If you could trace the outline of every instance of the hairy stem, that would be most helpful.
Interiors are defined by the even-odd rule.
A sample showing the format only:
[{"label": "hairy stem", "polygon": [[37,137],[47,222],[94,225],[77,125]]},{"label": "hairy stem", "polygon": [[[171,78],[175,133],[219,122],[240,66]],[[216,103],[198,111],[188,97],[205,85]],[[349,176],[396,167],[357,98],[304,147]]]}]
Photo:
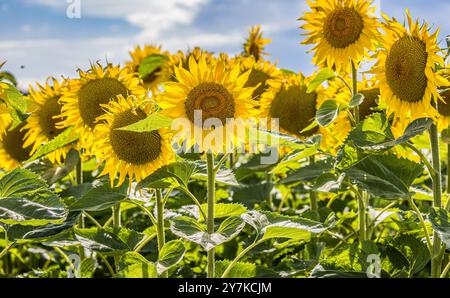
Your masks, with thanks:
[{"label": "hairy stem", "polygon": [[[432,155],[432,163],[435,174],[432,180],[433,184],[433,207],[442,207],[442,197],[441,174],[440,158],[439,149],[439,142],[437,126],[434,123],[429,130],[430,140],[430,144]],[[440,277],[441,273],[442,259],[440,253],[442,243],[439,237],[435,231],[433,235],[433,240],[431,260],[431,277],[436,278]]]},{"label": "hairy stem", "polygon": [[[207,183],[207,231],[210,236],[214,233],[214,216],[215,194],[215,178],[214,159],[214,155],[208,152],[206,155],[207,161],[207,172],[208,176]],[[215,249],[213,248],[207,252],[207,278],[214,278],[215,274]]]},{"label": "hairy stem", "polygon": [[[162,196],[161,189],[156,189],[157,220],[157,232],[158,252],[160,255],[161,251],[165,244],[165,240],[164,221],[164,207],[165,203],[163,200]],[[161,277],[166,278],[168,277],[168,273],[166,270],[161,276]]]}]

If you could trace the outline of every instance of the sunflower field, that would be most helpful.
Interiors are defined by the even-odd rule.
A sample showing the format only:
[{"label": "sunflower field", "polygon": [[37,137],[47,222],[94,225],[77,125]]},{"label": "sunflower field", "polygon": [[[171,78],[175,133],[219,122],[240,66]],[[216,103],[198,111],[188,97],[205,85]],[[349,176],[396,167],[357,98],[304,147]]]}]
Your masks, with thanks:
[{"label": "sunflower field", "polygon": [[156,44],[140,45],[130,52],[129,60],[117,65],[102,61],[92,62],[89,69],[79,69],[76,77],[51,77],[21,90],[12,74],[5,70],[8,64],[1,63],[0,75],[0,277],[41,278],[316,278],[327,277],[450,278],[450,66],[448,62],[450,38],[441,42],[438,27],[405,11],[403,21],[377,12],[372,0],[307,0],[308,11],[298,18],[299,47],[312,52],[316,71],[309,75],[281,68],[268,60],[265,46],[272,40],[265,38],[260,26],[251,27],[239,54],[213,53],[199,47],[171,52]]}]

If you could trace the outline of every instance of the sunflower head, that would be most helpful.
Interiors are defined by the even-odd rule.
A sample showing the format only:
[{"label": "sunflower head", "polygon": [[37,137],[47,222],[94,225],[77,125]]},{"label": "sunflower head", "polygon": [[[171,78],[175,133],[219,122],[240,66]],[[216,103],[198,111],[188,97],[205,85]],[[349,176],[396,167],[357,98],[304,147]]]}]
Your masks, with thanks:
[{"label": "sunflower head", "polygon": [[31,155],[31,148],[29,147],[24,148],[24,139],[27,132],[25,127],[26,123],[23,122],[13,128],[10,123],[10,125],[3,137],[2,141],[0,143],[0,159],[2,163],[2,168],[8,171],[13,169],[21,165],[21,163],[29,159]]},{"label": "sunflower head", "polygon": [[[34,154],[41,145],[50,141],[62,132],[64,130],[56,124],[61,121],[61,104],[59,101],[63,92],[66,88],[67,81],[59,82],[55,79],[51,77],[44,86],[37,83],[37,89],[30,86],[28,98],[31,114],[27,119],[24,127],[27,131],[25,135],[25,147],[31,146],[31,154]],[[54,163],[61,163],[65,157],[71,146],[66,146],[53,152],[48,155],[49,160]]]},{"label": "sunflower head", "polygon": [[261,96],[267,89],[269,80],[280,79],[282,78],[282,74],[280,70],[273,64],[268,61],[262,61],[256,62],[254,57],[243,57],[237,59],[237,62],[241,64],[241,70],[243,73],[251,71],[247,81],[244,87],[251,87],[255,88],[252,97],[255,100],[259,100]]},{"label": "sunflower head", "polygon": [[103,106],[105,110],[105,114],[99,117],[99,122],[94,131],[96,137],[95,150],[97,158],[106,164],[101,175],[109,174],[112,185],[116,179],[117,173],[119,176],[118,185],[121,185],[125,180],[127,176],[132,180],[139,181],[152,173],[162,166],[171,162],[174,158],[174,154],[170,142],[171,136],[164,129],[156,130],[149,132],[135,132],[120,130],[121,128],[137,122],[146,118],[149,113],[143,102],[132,96],[124,97],[119,95],[117,101],[113,101],[108,104]]},{"label": "sunflower head", "polygon": [[[141,78],[144,86],[153,92],[157,91],[161,83],[169,80],[172,75],[172,69],[170,65],[170,53],[162,50],[160,46],[145,45],[144,47],[137,46],[134,50],[130,52],[132,60],[126,64]],[[145,71],[148,63],[156,63],[160,66],[150,70],[151,71]]]},{"label": "sunflower head", "polygon": [[[216,119],[216,129],[224,130],[228,123],[227,119],[246,119],[256,115],[256,111],[254,107],[254,102],[250,99],[255,88],[248,88],[244,86],[251,71],[241,74],[239,63],[228,67],[223,60],[215,60],[209,65],[206,60],[206,55],[202,55],[198,62],[193,56],[189,60],[189,67],[187,70],[181,65],[175,68],[175,74],[177,82],[166,83],[165,93],[162,93],[158,102],[163,109],[164,114],[175,119],[183,119],[187,120],[191,127],[191,132],[193,132],[195,127],[202,132],[202,139],[212,131],[208,128],[204,128],[204,123],[208,120]],[[183,137],[182,140],[186,140],[189,147],[193,145],[198,145],[201,150],[221,151],[223,149],[222,144],[217,144],[216,148],[204,148],[201,143],[195,142],[193,133],[189,136]],[[235,137],[227,136],[227,141],[231,141]],[[202,119],[196,119],[196,114],[200,114]]]},{"label": "sunflower head", "polygon": [[378,23],[374,15],[375,7],[371,6],[372,1],[364,0],[315,0],[307,2],[312,10],[299,19],[306,23],[300,27],[305,31],[304,35],[308,37],[301,43],[306,44],[314,44],[314,64],[321,65],[325,63],[327,67],[334,68],[338,71],[348,69],[351,61],[358,63],[366,56],[366,52],[375,48],[378,32]]},{"label": "sunflower head", "polygon": [[62,108],[61,118],[64,119],[56,126],[60,128],[74,126],[76,130],[81,136],[80,141],[82,147],[88,149],[92,141],[92,131],[97,124],[96,119],[104,113],[103,106],[116,99],[118,95],[126,96],[133,95],[143,99],[146,95],[146,90],[140,85],[140,81],[128,67],[122,68],[108,64],[105,68],[98,64],[93,66],[86,72],[79,70],[79,79],[69,80],[67,91],[63,92],[60,101]]},{"label": "sunflower head", "polygon": [[431,35],[427,24],[419,24],[419,20],[413,21],[407,11],[408,29],[394,19],[391,20],[385,17],[384,31],[386,32],[382,42],[382,48],[377,54],[378,60],[375,68],[376,78],[379,83],[381,97],[387,107],[388,114],[397,113],[395,119],[399,121],[412,121],[418,118],[425,117],[436,118],[436,111],[432,105],[432,101],[441,98],[437,91],[438,86],[445,84],[445,80],[436,72],[436,65],[443,65],[443,58],[438,55],[439,49],[437,43],[437,31]]},{"label": "sunflower head", "polygon": [[270,40],[272,39],[264,39],[263,37],[263,33],[260,25],[256,25],[258,26],[252,26],[249,30],[249,35],[245,42],[243,46],[244,49],[243,54],[245,56],[253,56],[257,62],[258,61],[263,58],[261,57],[268,54],[264,52],[264,46],[272,41]]},{"label": "sunflower head", "polygon": [[12,120],[10,115],[11,111],[11,110],[6,104],[3,100],[3,95],[5,91],[5,90],[10,87],[8,85],[1,82],[0,83],[0,141],[1,141],[7,127],[11,121]]},{"label": "sunflower head", "polygon": [[448,82],[445,84],[441,84],[444,86],[441,86],[439,92],[443,100],[438,101],[437,105],[438,119],[437,124],[439,131],[450,128],[450,70],[450,66],[446,65],[446,67],[438,72]]},{"label": "sunflower head", "polygon": [[280,130],[299,138],[309,137],[317,133],[322,135],[321,148],[328,151],[334,151],[344,140],[351,128],[350,123],[344,114],[340,114],[334,123],[327,127],[315,127],[308,129],[315,120],[317,110],[324,102],[326,97],[323,87],[319,87],[314,91],[310,93],[307,92],[308,85],[311,78],[305,78],[302,74],[294,75],[286,75],[283,79],[273,80],[269,80],[269,89],[261,98],[261,117],[266,117],[270,119],[278,119]]}]

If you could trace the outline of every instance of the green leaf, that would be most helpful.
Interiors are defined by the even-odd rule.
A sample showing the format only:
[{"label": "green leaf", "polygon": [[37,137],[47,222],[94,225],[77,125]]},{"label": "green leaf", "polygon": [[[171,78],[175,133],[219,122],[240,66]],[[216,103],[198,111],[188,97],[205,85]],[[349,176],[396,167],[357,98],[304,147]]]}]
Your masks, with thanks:
[{"label": "green leaf", "polygon": [[320,139],[317,135],[305,141],[287,134],[282,133],[277,131],[270,131],[262,129],[258,129],[254,127],[249,127],[248,143],[252,144],[256,144],[269,146],[276,147],[287,147],[293,149],[302,149],[309,146],[312,146],[320,142]]},{"label": "green leaf", "polygon": [[[214,218],[218,219],[221,218],[229,217],[234,216],[239,216],[247,211],[246,207],[240,204],[232,203],[218,203],[214,204]],[[201,206],[205,213],[206,215],[207,209],[207,204],[202,204]]]},{"label": "green leaf", "polygon": [[139,183],[137,187],[138,189],[149,188],[166,188],[172,186],[176,186],[180,185],[186,188],[192,175],[196,172],[197,168],[197,163],[190,161],[179,161],[162,167],[146,178]]},{"label": "green leaf", "polygon": [[119,264],[119,270],[115,277],[122,278],[157,278],[157,272],[155,264],[147,260],[142,256],[138,253],[134,252],[126,252],[121,258]]},{"label": "green leaf", "polygon": [[172,220],[170,228],[173,233],[178,236],[189,241],[196,243],[202,246],[204,249],[209,250],[230,240],[239,234],[245,225],[245,223],[240,217],[230,217],[224,220],[216,231],[211,235],[207,233],[206,226],[200,223],[196,220],[188,217],[181,216]]},{"label": "green leaf", "polygon": [[406,159],[397,157],[390,155],[372,155],[359,162],[348,170],[346,172],[351,181],[370,193],[375,196],[387,199],[394,199],[403,198],[412,195],[409,189],[415,178],[419,176],[423,171],[423,166]]},{"label": "green leaf", "polygon": [[82,246],[90,250],[94,251],[99,252],[105,255],[120,255],[132,249],[116,235],[108,230],[95,228],[82,229],[74,228],[76,238]]},{"label": "green leaf", "polygon": [[296,170],[291,173],[287,173],[287,177],[283,178],[280,182],[282,184],[288,184],[300,182],[311,181],[319,177],[321,174],[329,172],[333,169],[333,165],[330,160],[322,160],[313,164],[304,166]]},{"label": "green leaf", "polygon": [[75,132],[73,127],[69,127],[50,141],[39,148],[36,152],[27,162],[31,162],[52,152],[67,145],[77,141],[79,137]]},{"label": "green leaf", "polygon": [[22,94],[17,88],[10,84],[6,83],[2,83],[3,89],[2,98],[9,107],[15,110],[20,114],[25,114],[27,111],[27,102]]},{"label": "green leaf", "polygon": [[312,188],[316,191],[318,192],[329,193],[338,193],[341,187],[341,185],[345,175],[336,176],[335,174],[329,173],[324,173],[317,178]]},{"label": "green leaf", "polygon": [[316,90],[318,86],[319,86],[324,82],[333,78],[337,76],[336,75],[335,72],[330,69],[326,68],[325,68],[321,70],[309,84],[307,89],[307,93],[311,93]]},{"label": "green leaf", "polygon": [[152,54],[151,54],[143,60],[140,64],[138,68],[138,72],[141,78],[144,78],[152,74],[157,70],[163,66],[169,59],[166,55]]},{"label": "green leaf", "polygon": [[120,202],[127,198],[127,185],[125,184],[118,188],[112,188],[109,181],[104,181],[99,185],[95,186],[82,195],[81,198],[71,205],[69,206],[69,210],[74,211],[101,211],[110,208]]},{"label": "green leaf", "polygon": [[338,115],[339,111],[339,107],[335,100],[326,100],[319,108],[316,113],[315,117],[317,122],[320,126],[325,127],[329,125],[335,120]]},{"label": "green leaf", "polygon": [[73,212],[68,215],[66,220],[61,223],[56,223],[39,226],[26,226],[17,224],[9,226],[7,232],[8,239],[11,241],[31,240],[35,241],[40,242],[44,241],[44,239],[48,239],[53,236],[57,235],[73,227],[78,221],[80,214],[79,212]]},{"label": "green leaf", "polygon": [[173,267],[177,264],[182,260],[186,250],[184,244],[179,240],[174,240],[166,243],[163,247],[159,253],[158,260],[156,264],[158,275],[159,275]]},{"label": "green leaf", "polygon": [[324,223],[307,218],[290,216],[284,216],[274,212],[261,211],[250,211],[240,216],[246,223],[250,225],[261,235],[263,235],[263,239],[276,238],[285,238],[303,240],[310,240],[310,233],[321,233],[333,227],[336,223],[336,219],[334,213],[330,214]]},{"label": "green leaf", "polygon": [[309,241],[311,238],[311,233],[302,229],[286,226],[268,226],[265,230],[262,239],[265,240],[275,238],[283,238],[292,239],[300,241],[300,240]]},{"label": "green leaf", "polygon": [[350,107],[348,108],[353,108],[362,104],[365,98],[363,94],[359,93],[357,94],[355,94],[350,101],[348,106]]},{"label": "green leaf", "polygon": [[[235,263],[231,270],[230,270],[226,278],[269,278],[280,277],[276,272],[268,268],[251,263],[247,262],[240,262]],[[232,262],[228,260],[215,261],[215,277],[221,277],[228,266]]]},{"label": "green leaf", "polygon": [[59,223],[65,220],[67,212],[63,204],[58,196],[48,188],[47,184],[37,175],[25,169],[17,169],[0,178],[0,222],[8,224],[35,225],[42,225],[50,223]]},{"label": "green leaf", "polygon": [[[15,77],[11,72],[5,71],[1,71],[0,74],[0,81],[6,80],[10,82],[12,85],[17,86],[17,81]],[[1,69],[1,65],[0,67]]]},{"label": "green leaf", "polygon": [[168,117],[161,114],[155,113],[148,116],[147,118],[126,126],[115,129],[119,130],[136,132],[140,133],[145,132],[149,132],[157,130],[163,128],[170,127],[174,119]]},{"label": "green leaf", "polygon": [[376,151],[381,152],[408,141],[414,137],[421,134],[430,127],[433,121],[429,118],[422,118],[414,120],[405,130],[403,135],[397,139],[395,139],[390,131],[388,122],[384,115],[380,113],[375,113],[368,117],[364,121],[359,123],[355,129],[350,133],[348,139],[352,141],[360,149],[368,151]]},{"label": "green leaf", "polygon": [[450,229],[449,214],[445,209],[441,208],[433,208],[430,210],[430,214],[429,218],[434,230],[435,230],[437,234],[442,241],[446,246],[449,250],[450,248]]},{"label": "green leaf", "polygon": [[87,258],[82,261],[81,261],[79,270],[80,276],[80,278],[92,278],[95,272],[97,265],[96,260],[92,258]]},{"label": "green leaf", "polygon": [[427,246],[423,242],[411,235],[404,234],[397,237],[389,243],[391,247],[396,250],[408,261],[409,265],[407,269],[410,276],[419,272],[429,263],[430,259],[430,255]]}]

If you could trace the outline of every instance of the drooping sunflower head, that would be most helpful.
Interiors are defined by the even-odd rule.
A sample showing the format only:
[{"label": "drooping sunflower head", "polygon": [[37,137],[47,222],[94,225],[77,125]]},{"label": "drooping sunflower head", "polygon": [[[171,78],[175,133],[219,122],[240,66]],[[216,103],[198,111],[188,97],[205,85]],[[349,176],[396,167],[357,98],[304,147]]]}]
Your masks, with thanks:
[{"label": "drooping sunflower head", "polygon": [[21,163],[29,159],[31,155],[31,148],[29,147],[24,148],[24,139],[27,132],[25,127],[26,123],[23,122],[13,128],[10,123],[9,127],[4,134],[1,142],[0,143],[0,154],[1,168],[7,171],[12,170],[21,165]]},{"label": "drooping sunflower head", "polygon": [[[34,154],[40,146],[47,143],[64,131],[64,129],[57,126],[57,123],[61,121],[61,104],[59,101],[63,92],[66,88],[66,80],[60,83],[57,79],[52,78],[46,82],[45,87],[37,82],[37,88],[29,87],[29,94],[27,98],[29,102],[30,115],[27,119],[24,127],[27,131],[25,135],[24,147],[31,146],[31,154]],[[70,146],[65,146],[54,151],[47,156],[52,163],[61,163],[70,149]]]},{"label": "drooping sunflower head", "polygon": [[130,94],[142,98],[146,96],[146,90],[141,86],[138,78],[131,72],[129,68],[122,68],[108,64],[105,68],[98,64],[92,66],[87,72],[79,70],[79,79],[69,80],[67,91],[63,92],[59,102],[62,104],[62,109],[61,117],[64,119],[56,126],[60,128],[74,126],[76,130],[80,135],[80,145],[87,150],[92,142],[92,132],[97,124],[96,119],[104,113],[102,105],[116,99],[118,95],[127,96]]},{"label": "drooping sunflower head", "polygon": [[376,78],[379,83],[381,96],[387,107],[388,114],[396,113],[395,119],[412,121],[418,118],[425,117],[436,118],[436,112],[432,105],[432,101],[440,98],[437,87],[445,84],[445,80],[435,70],[437,64],[443,65],[443,58],[438,54],[439,50],[437,43],[438,31],[430,35],[428,24],[419,24],[419,20],[413,21],[407,11],[408,29],[394,19],[390,20],[385,16],[384,30],[386,34],[382,42],[382,48],[377,54],[378,60],[375,68]]},{"label": "drooping sunflower head", "polygon": [[113,184],[118,175],[118,185],[122,185],[127,176],[132,180],[139,181],[152,173],[164,165],[168,164],[174,160],[174,153],[171,146],[171,135],[164,129],[155,130],[150,132],[134,132],[118,129],[130,125],[146,118],[149,112],[144,103],[133,96],[124,97],[119,95],[117,101],[111,101],[109,104],[103,105],[106,113],[98,118],[99,124],[95,127],[94,132],[96,138],[95,149],[95,155],[99,159],[100,164],[105,163],[104,168],[100,175],[105,175],[109,173],[111,184]]},{"label": "drooping sunflower head", "polygon": [[267,89],[269,80],[280,79],[282,78],[282,74],[280,70],[273,64],[268,61],[255,61],[255,58],[251,57],[243,57],[237,59],[237,62],[241,64],[241,70],[243,73],[251,71],[248,79],[244,87],[251,87],[255,88],[255,89],[251,97],[255,100],[260,100],[261,96]]},{"label": "drooping sunflower head", "polygon": [[153,92],[157,92],[160,84],[170,79],[173,73],[170,64],[170,53],[162,50],[160,46],[146,45],[143,47],[137,46],[130,54],[132,60],[126,64],[131,68],[142,80],[144,86]]},{"label": "drooping sunflower head", "polygon": [[307,0],[311,10],[298,20],[306,22],[300,27],[307,32],[302,35],[308,36],[302,43],[315,45],[312,51],[314,51],[314,64],[319,65],[326,63],[327,67],[334,68],[338,71],[349,69],[350,61],[357,63],[363,60],[369,50],[374,50],[378,32],[378,23],[374,14],[376,8],[372,6],[372,0]]},{"label": "drooping sunflower head", "polygon": [[351,128],[351,124],[344,114],[340,114],[334,123],[327,127],[320,127],[316,126],[310,128],[315,120],[317,110],[325,101],[324,91],[323,87],[319,87],[314,91],[310,93],[307,92],[308,84],[311,78],[306,78],[301,74],[296,75],[290,74],[281,79],[269,81],[269,90],[261,96],[261,117],[266,117],[269,119],[278,119],[279,123],[279,127],[282,132],[287,133],[299,138],[309,137],[315,134],[322,134],[321,148],[328,151],[335,150],[344,140]]},{"label": "drooping sunflower head", "polygon": [[[223,60],[217,60],[208,65],[206,59],[206,55],[202,55],[198,63],[193,56],[189,61],[189,67],[187,70],[181,65],[175,68],[175,73],[177,82],[171,82],[166,84],[164,93],[162,93],[158,102],[163,109],[164,114],[175,119],[185,119],[190,125],[191,135],[182,138],[187,141],[188,146],[198,145],[201,150],[219,151],[223,153],[223,144],[219,142],[215,144],[214,148],[210,147],[196,141],[192,133],[195,127],[201,131],[203,141],[208,134],[212,133],[210,128],[204,128],[206,121],[218,120],[215,123],[216,132],[219,130],[224,131],[229,123],[228,119],[246,119],[256,115],[256,111],[254,107],[254,103],[251,98],[254,88],[243,87],[247,81],[250,71],[241,75],[240,66],[236,64],[228,68]],[[226,141],[234,141],[233,137],[227,136]]]},{"label": "drooping sunflower head", "polygon": [[450,69],[448,64],[443,70],[439,71],[439,74],[448,82],[442,86],[439,91],[442,97],[442,101],[438,101],[437,106],[438,115],[438,119],[437,124],[439,131],[450,128]]},{"label": "drooping sunflower head", "polygon": [[249,30],[249,35],[246,40],[243,46],[244,49],[243,54],[245,56],[253,56],[257,62],[258,61],[263,58],[262,57],[263,55],[267,55],[267,54],[264,50],[264,46],[272,41],[270,40],[272,39],[264,39],[263,37],[263,33],[260,25],[256,25],[258,26],[252,26]]}]

